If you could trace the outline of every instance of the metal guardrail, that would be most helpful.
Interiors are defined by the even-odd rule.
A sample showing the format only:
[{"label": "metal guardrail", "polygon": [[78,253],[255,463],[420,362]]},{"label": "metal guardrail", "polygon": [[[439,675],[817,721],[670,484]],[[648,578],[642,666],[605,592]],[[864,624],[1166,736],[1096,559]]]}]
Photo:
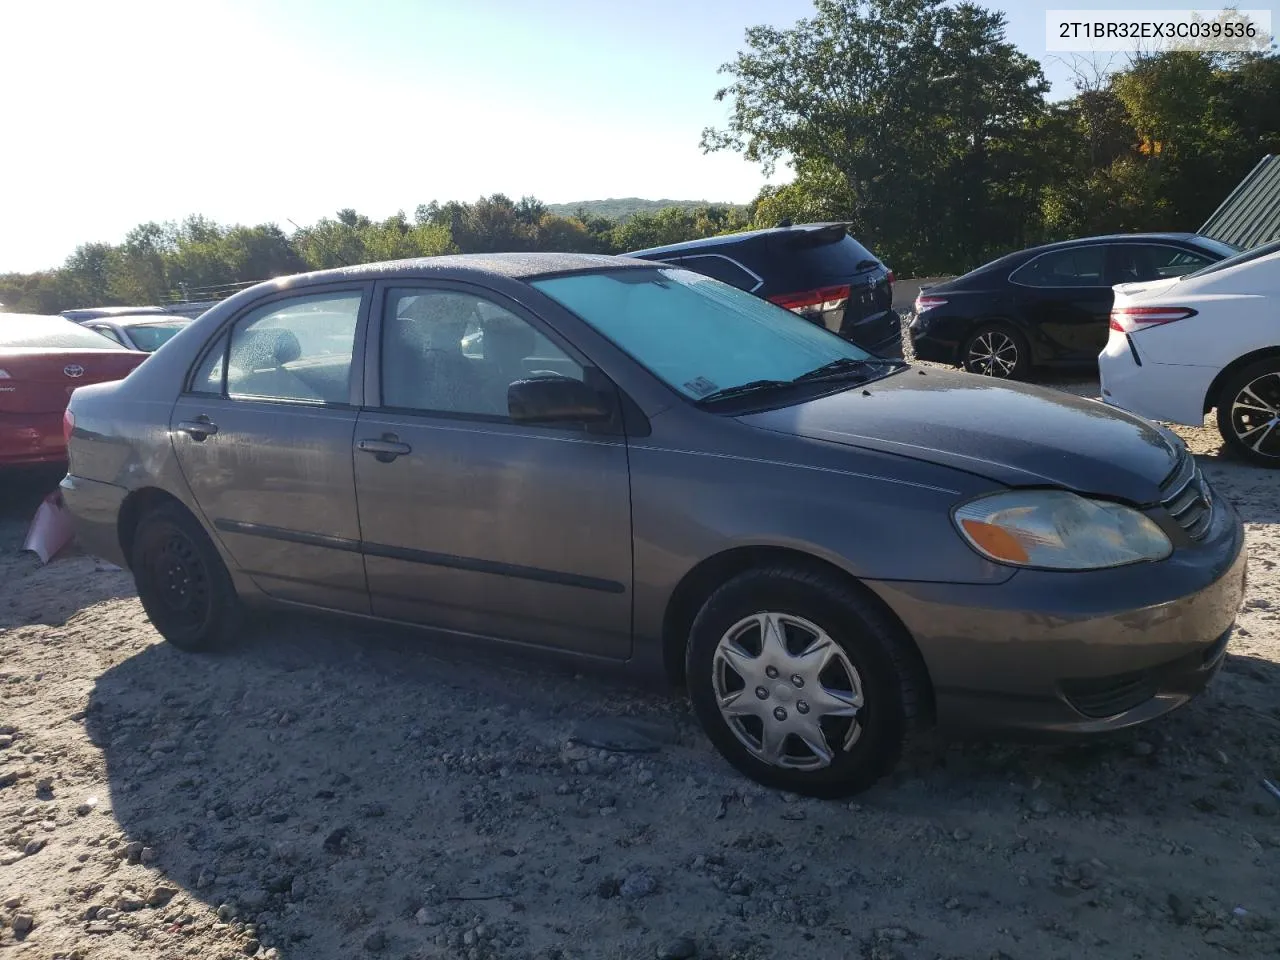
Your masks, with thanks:
[{"label": "metal guardrail", "polygon": [[197,287],[190,287],[181,283],[176,290],[171,290],[164,298],[164,303],[200,302],[221,300],[261,282],[260,280],[239,282]]}]

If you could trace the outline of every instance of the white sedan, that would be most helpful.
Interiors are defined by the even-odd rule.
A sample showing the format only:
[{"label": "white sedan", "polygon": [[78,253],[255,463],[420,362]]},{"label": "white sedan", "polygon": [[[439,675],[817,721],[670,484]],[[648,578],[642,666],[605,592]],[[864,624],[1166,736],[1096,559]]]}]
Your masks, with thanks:
[{"label": "white sedan", "polygon": [[1254,248],[1180,278],[1116,285],[1108,342],[1099,359],[1103,401],[1152,419],[1199,426],[1208,412],[1216,408],[1218,426],[1228,446],[1244,458],[1261,465],[1280,469],[1280,240]]}]

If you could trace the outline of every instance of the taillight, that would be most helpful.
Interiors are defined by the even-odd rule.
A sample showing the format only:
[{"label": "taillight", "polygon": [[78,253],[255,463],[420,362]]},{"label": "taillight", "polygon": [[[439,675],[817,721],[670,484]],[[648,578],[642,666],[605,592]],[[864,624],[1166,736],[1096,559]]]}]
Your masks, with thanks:
[{"label": "taillight", "polygon": [[68,407],[64,412],[63,421],[63,427],[64,443],[68,445],[74,429],[75,423],[74,415]]},{"label": "taillight", "polygon": [[918,315],[928,310],[945,305],[948,301],[944,298],[938,297],[927,297],[922,295],[918,295],[914,303],[914,311]]},{"label": "taillight", "polygon": [[775,295],[768,298],[771,302],[797,313],[816,310],[825,311],[840,309],[847,303],[852,287],[846,284],[793,293]]},{"label": "taillight", "polygon": [[1110,329],[1125,333],[1129,333],[1195,316],[1197,311],[1190,308],[1171,306],[1151,307],[1121,307],[1113,308],[1110,315]]},{"label": "taillight", "polygon": [[892,270],[888,270],[887,281],[891,286],[896,283],[896,278],[895,274]]}]

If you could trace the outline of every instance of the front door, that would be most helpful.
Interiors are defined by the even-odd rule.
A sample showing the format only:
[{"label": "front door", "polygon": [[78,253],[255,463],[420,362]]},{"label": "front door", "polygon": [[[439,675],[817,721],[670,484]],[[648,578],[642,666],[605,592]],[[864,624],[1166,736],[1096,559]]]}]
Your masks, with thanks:
[{"label": "front door", "polygon": [[369,605],[362,559],[352,460],[352,446],[357,410],[363,319],[372,285],[356,285],[299,295],[277,296],[239,316],[207,352],[171,413],[170,431],[181,468],[197,504],[232,557],[265,593],[280,599],[367,614]]},{"label": "front door", "polygon": [[629,472],[625,436],[572,424],[530,425],[513,423],[507,415],[507,387],[515,380],[533,376],[600,377],[566,345],[558,345],[533,316],[514,303],[461,284],[380,288],[376,301],[382,304],[368,340],[370,378],[355,437],[355,470],[366,567],[374,614],[444,629],[620,659],[630,654],[632,569]]},{"label": "front door", "polygon": [[1048,355],[1043,359],[1078,361],[1095,358],[1106,344],[1113,295],[1107,272],[1106,246],[1101,245],[1066,248],[1040,255],[1016,271],[1011,278],[1017,289],[1022,314],[1037,328],[1048,347]]}]

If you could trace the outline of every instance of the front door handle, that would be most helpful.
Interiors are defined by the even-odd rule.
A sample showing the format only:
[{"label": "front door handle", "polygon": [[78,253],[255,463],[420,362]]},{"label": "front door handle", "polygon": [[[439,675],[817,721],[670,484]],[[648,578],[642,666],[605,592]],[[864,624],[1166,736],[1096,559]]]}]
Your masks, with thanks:
[{"label": "front door handle", "polygon": [[388,433],[377,439],[366,438],[358,440],[356,446],[362,452],[373,454],[378,461],[386,463],[394,461],[397,457],[411,453],[412,448],[407,444],[399,441],[395,434]]},{"label": "front door handle", "polygon": [[194,419],[179,422],[177,426],[178,430],[187,434],[195,441],[202,442],[208,437],[218,434],[218,426],[205,415],[201,415]]}]

